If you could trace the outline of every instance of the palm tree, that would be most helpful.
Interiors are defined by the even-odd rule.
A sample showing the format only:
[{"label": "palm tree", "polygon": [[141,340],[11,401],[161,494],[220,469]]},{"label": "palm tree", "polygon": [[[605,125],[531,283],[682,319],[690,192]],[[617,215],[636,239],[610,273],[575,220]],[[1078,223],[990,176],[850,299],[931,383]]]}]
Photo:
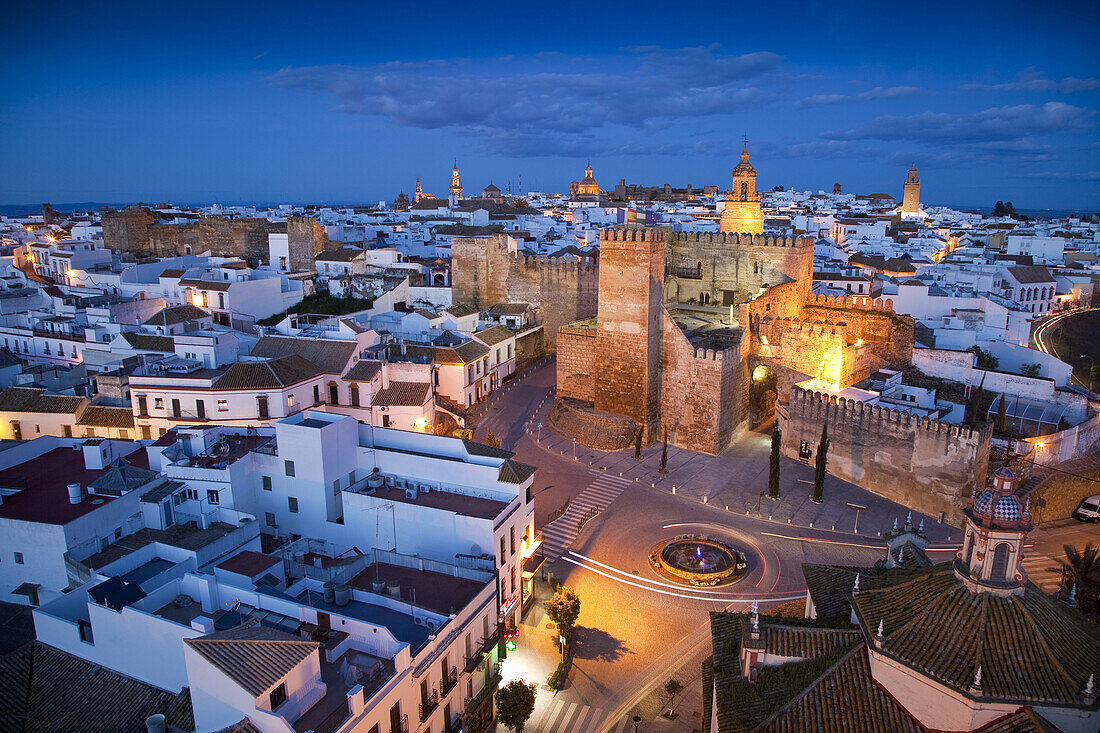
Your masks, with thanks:
[{"label": "palm tree", "polygon": [[1076,586],[1076,592],[1079,603],[1094,601],[1100,594],[1100,546],[1089,541],[1083,549],[1070,545],[1064,545],[1065,560],[1059,562],[1065,578],[1064,583],[1065,588]]}]

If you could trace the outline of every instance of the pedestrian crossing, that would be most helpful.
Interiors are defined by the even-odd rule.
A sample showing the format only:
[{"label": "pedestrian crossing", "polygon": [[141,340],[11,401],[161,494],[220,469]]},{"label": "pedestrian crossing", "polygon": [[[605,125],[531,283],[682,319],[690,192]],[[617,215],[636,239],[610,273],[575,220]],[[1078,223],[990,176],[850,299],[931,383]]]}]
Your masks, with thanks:
[{"label": "pedestrian crossing", "polygon": [[[549,706],[542,718],[523,728],[530,733],[596,733],[604,722],[604,710],[579,703],[567,701],[563,699],[555,699]],[[607,729],[607,733],[626,733],[633,730],[629,716],[625,716]]]},{"label": "pedestrian crossing", "polygon": [[549,560],[559,558],[580,533],[582,520],[592,512],[602,512],[633,482],[623,477],[603,475],[599,477],[575,498],[571,500],[565,514],[542,528],[544,553]]}]

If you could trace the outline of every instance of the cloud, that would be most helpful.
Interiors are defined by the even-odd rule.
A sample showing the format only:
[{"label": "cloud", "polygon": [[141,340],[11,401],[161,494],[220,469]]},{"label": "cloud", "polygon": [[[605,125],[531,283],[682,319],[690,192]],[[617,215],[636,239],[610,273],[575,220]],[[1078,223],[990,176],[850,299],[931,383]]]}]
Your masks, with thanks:
[{"label": "cloud", "polygon": [[1068,171],[1045,171],[1023,172],[1011,176],[1014,178],[1030,179],[1039,180],[1062,181],[1087,182],[1091,183],[1100,182],[1100,170],[1074,172]]},{"label": "cloud", "polygon": [[[539,155],[541,143],[553,143],[556,148],[575,148],[586,140],[595,145],[595,133],[611,124],[654,132],[671,120],[726,114],[748,106],[756,107],[794,96],[780,70],[781,56],[767,52],[733,55],[719,53],[716,46],[669,49],[649,46],[622,49],[619,56],[597,64],[590,61],[568,62],[540,55],[503,65],[468,62],[456,65],[394,62],[366,67],[335,65],[282,68],[264,79],[271,86],[326,94],[334,99],[336,111],[386,117],[403,126],[422,129],[458,128],[481,138],[491,152]],[[560,135],[580,136],[576,142],[553,139]]]},{"label": "cloud", "polygon": [[1026,143],[1028,137],[1068,131],[1084,131],[1091,128],[1094,111],[1058,102],[1050,102],[1043,105],[1023,105],[996,107],[972,113],[946,113],[928,112],[907,116],[881,116],[853,128],[833,130],[821,133],[820,138],[832,140],[876,140],[894,142],[922,143],[934,146],[950,146],[963,145],[984,147],[991,150],[1006,143]]},{"label": "cloud", "polygon": [[1092,78],[1081,79],[1074,77],[1066,77],[1059,81],[1046,78],[1045,74],[1039,71],[1033,66],[1020,72],[1016,81],[998,84],[983,84],[971,83],[961,85],[960,90],[971,92],[1051,92],[1072,93],[1100,89],[1100,79]]},{"label": "cloud", "polygon": [[921,87],[911,86],[894,86],[892,87],[876,87],[857,94],[850,95],[834,93],[813,95],[795,102],[798,107],[817,107],[841,103],[887,99],[891,99],[930,94],[934,92]]}]

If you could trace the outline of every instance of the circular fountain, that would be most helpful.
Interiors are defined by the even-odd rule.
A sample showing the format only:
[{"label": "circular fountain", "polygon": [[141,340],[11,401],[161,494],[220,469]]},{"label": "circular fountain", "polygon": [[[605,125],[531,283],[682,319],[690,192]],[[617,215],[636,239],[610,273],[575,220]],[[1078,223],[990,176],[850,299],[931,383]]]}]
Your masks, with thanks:
[{"label": "circular fountain", "polygon": [[743,554],[724,542],[712,537],[690,536],[685,535],[660,542],[650,551],[650,565],[660,575],[683,584],[698,586],[715,586],[730,583],[740,579],[746,573],[746,563]]}]

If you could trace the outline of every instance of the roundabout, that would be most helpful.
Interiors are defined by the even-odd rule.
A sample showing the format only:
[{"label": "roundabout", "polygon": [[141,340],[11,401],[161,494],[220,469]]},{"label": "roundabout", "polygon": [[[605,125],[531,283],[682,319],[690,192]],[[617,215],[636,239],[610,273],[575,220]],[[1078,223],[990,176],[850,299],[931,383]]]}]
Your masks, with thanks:
[{"label": "roundabout", "polygon": [[650,550],[649,563],[652,570],[662,577],[684,585],[699,587],[712,587],[734,583],[745,575],[747,564],[743,554],[724,542],[712,537],[681,535],[672,539],[660,542]]}]

